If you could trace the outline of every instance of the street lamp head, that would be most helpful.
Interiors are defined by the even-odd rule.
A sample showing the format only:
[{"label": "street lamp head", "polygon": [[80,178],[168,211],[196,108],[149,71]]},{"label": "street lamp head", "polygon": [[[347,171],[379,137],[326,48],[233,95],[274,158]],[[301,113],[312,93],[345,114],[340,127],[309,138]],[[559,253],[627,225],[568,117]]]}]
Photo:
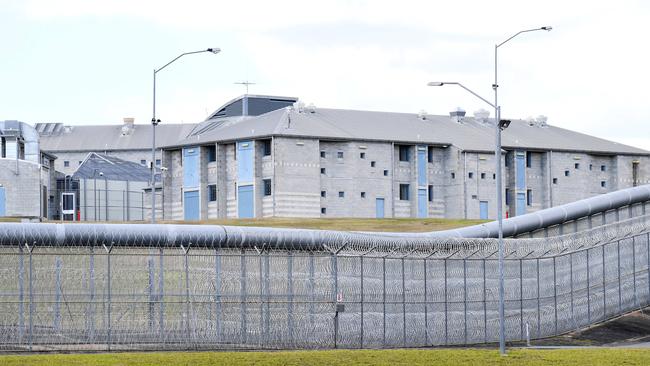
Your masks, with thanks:
[{"label": "street lamp head", "polygon": [[442,82],[431,82],[427,83],[427,86],[442,86],[446,83]]},{"label": "street lamp head", "polygon": [[510,126],[511,120],[500,120],[499,123],[499,129],[503,131],[504,130]]},{"label": "street lamp head", "polygon": [[219,48],[209,48],[205,51],[215,54],[219,53],[222,50]]},{"label": "street lamp head", "polygon": [[550,26],[546,26],[539,28],[542,30],[551,31],[552,29],[552,27]]}]

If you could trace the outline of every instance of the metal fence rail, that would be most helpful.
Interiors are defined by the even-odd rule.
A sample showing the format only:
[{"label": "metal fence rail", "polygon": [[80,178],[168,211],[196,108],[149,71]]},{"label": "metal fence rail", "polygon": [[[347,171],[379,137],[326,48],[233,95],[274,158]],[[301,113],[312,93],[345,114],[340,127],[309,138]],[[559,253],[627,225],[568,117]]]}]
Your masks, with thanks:
[{"label": "metal fence rail", "polygon": [[[291,244],[280,237],[262,239],[269,232],[224,227],[215,240],[215,227],[187,227],[176,229],[198,232],[194,237],[178,234],[179,240],[162,240],[153,232],[145,232],[137,239],[129,236],[126,225],[94,225],[94,233],[82,235],[84,225],[3,224],[0,237],[0,348],[7,350],[173,349],[292,348],[383,348],[482,343],[498,341],[498,269],[495,239],[414,239],[339,233],[326,242],[316,235],[308,242]],[[506,336],[509,340],[525,339],[527,329],[533,339],[573,330],[650,304],[650,217],[643,216],[578,233],[542,239],[507,239],[505,248]]]}]

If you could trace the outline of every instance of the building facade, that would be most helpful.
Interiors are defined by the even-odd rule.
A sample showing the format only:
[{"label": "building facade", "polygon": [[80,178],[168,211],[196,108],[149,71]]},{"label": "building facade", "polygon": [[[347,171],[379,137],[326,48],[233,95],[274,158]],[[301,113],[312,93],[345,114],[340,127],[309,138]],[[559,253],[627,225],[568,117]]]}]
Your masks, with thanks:
[{"label": "building facade", "polygon": [[[191,134],[185,139],[164,148],[163,163],[169,170],[164,173],[164,210],[168,219],[185,220],[220,218],[303,217],[422,217],[492,219],[496,217],[496,178],[493,145],[494,121],[481,113],[472,118],[456,112],[449,116],[438,116],[296,107],[280,109],[243,120],[216,118],[202,123],[202,135]],[[650,178],[650,152],[548,125],[543,117],[535,120],[514,120],[503,134],[504,213],[513,216],[648,182]]]}]

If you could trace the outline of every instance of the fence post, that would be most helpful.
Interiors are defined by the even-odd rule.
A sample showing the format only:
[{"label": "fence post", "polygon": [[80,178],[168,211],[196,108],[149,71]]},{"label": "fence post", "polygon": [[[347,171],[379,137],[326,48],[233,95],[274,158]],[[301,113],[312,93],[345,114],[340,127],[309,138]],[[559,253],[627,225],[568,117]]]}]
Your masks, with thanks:
[{"label": "fence post", "polygon": [[[617,267],[618,287],[618,312],[620,313],[622,309],[622,299],[621,286],[621,282],[620,275],[621,277],[620,264],[620,240],[618,240],[617,243]],[[616,212],[618,213],[618,209]]]},{"label": "fence post", "polygon": [[464,290],[463,294],[464,313],[464,344],[467,344],[468,337],[467,336],[467,280],[466,263],[466,259],[463,259],[463,290]]},{"label": "fence post", "polygon": [[181,247],[184,253],[184,264],[185,286],[185,315],[186,337],[186,342],[190,345],[192,340],[191,323],[190,295],[189,274],[189,259],[188,257],[190,248],[192,244],[191,241],[186,249],[182,244]]},{"label": "fence post", "polygon": [[219,249],[217,247],[215,250],[215,320],[216,340],[218,343],[221,339],[222,316],[221,303],[221,257],[219,253]]},{"label": "fence post", "polygon": [[633,268],[633,285],[634,303],[634,307],[638,306],[637,305],[637,296],[636,275],[636,246],[635,237],[632,237],[632,248]]},{"label": "fence post", "polygon": [[424,306],[425,328],[425,346],[429,344],[429,339],[428,316],[428,302],[427,275],[427,258],[423,259],[423,264],[424,286]]},{"label": "fence post", "polygon": [[111,307],[112,302],[111,293],[111,253],[113,246],[112,242],[109,248],[104,243],[103,246],[107,254],[107,348],[109,351],[111,350],[112,340]]},{"label": "fence post", "polygon": [[264,311],[266,302],[265,291],[269,289],[265,288],[266,281],[265,283],[264,277],[263,264],[262,257],[264,253],[264,249],[263,246],[261,250],[258,249],[258,269],[259,273],[260,293],[260,310],[259,308],[260,315],[260,336],[258,339],[258,343],[260,346],[267,343],[267,337],[268,333],[265,327],[265,313]]},{"label": "fence post", "polygon": [[588,320],[587,324],[591,324],[591,314],[590,293],[590,257],[589,252],[590,254],[590,250],[588,247],[586,251],[587,258],[586,262],[587,284],[587,314]]},{"label": "fence post", "polygon": [[159,321],[160,339],[161,343],[165,344],[165,340],[164,329],[165,331],[164,322],[164,261],[163,259],[164,255],[164,251],[161,246],[159,249],[159,265],[158,288],[159,314]]},{"label": "fence post", "polygon": [[54,318],[54,322],[53,327],[56,333],[60,331],[61,323],[61,303],[62,291],[61,276],[62,262],[60,257],[55,257],[55,295]]},{"label": "fence post", "polygon": [[363,254],[360,258],[360,292],[361,290],[360,299],[360,348],[363,349],[364,335],[364,259]]},{"label": "fence post", "polygon": [[448,310],[447,287],[447,258],[444,258],[443,262],[444,264],[444,292],[443,290],[444,298],[444,327],[445,345],[448,345]]},{"label": "fence post", "polygon": [[294,296],[293,291],[293,252],[289,251],[287,259],[287,269],[288,297],[287,312],[288,310],[287,319],[287,323],[289,335],[289,341],[291,346],[295,345],[294,344],[294,330],[293,307]]},{"label": "fence post", "polygon": [[269,280],[270,274],[270,266],[269,255],[268,250],[265,255],[265,272],[266,294],[266,305],[265,310],[266,314],[264,327],[265,326],[267,337],[270,333],[270,317],[271,319],[270,310],[270,278]]},{"label": "fence post", "polygon": [[554,330],[554,335],[558,335],[558,324],[557,303],[557,287],[556,260],[556,256],[553,256],[553,274],[554,296],[554,326],[555,332]]},{"label": "fence post", "polygon": [[34,305],[33,282],[33,251],[35,244],[31,248],[25,242],[25,246],[29,253],[29,301],[30,305],[29,310],[29,350],[32,351],[33,349],[33,329]]},{"label": "fence post", "polygon": [[89,268],[89,272],[90,301],[88,313],[88,323],[89,327],[88,332],[91,343],[95,337],[95,284],[94,247],[94,242],[90,249]]},{"label": "fence post", "polygon": [[148,264],[148,286],[147,291],[148,289],[149,304],[148,309],[149,327],[149,331],[153,333],[154,319],[154,266],[153,259],[149,258],[147,262]]},{"label": "fence post", "polygon": [[540,287],[540,260],[538,257],[536,260],[536,270],[537,282],[536,280],[537,288],[537,338],[541,338],[541,309],[540,304],[541,300]]},{"label": "fence post", "polygon": [[18,245],[19,253],[19,276],[18,280],[19,293],[18,297],[19,305],[19,319],[18,336],[18,340],[19,344],[22,344],[24,335],[24,320],[25,322],[24,315],[25,317],[24,310],[24,256],[23,247],[20,245]]},{"label": "fence post", "polygon": [[571,315],[571,319],[574,328],[578,328],[575,320],[574,305],[574,293],[573,272],[573,253],[569,253],[570,267],[570,293]]},{"label": "fence post", "polygon": [[520,295],[520,333],[522,341],[524,338],[523,329],[524,331],[524,325],[523,320],[524,316],[523,311],[523,259],[519,259],[519,269]]},{"label": "fence post", "polygon": [[403,344],[405,348],[406,346],[406,309],[405,305],[406,301],[405,288],[405,261],[404,257],[401,258],[402,272],[402,297],[403,319]]},{"label": "fence post", "polygon": [[[648,301],[645,303],[650,303],[650,233],[649,233],[647,234],[646,234],[647,254],[647,269],[648,275],[647,273],[648,293]],[[644,205],[644,212],[645,210],[645,203]]]},{"label": "fence post", "polygon": [[315,294],[315,286],[314,263],[314,256],[311,251],[309,254],[309,302],[310,300],[309,306],[310,326],[310,330],[309,334],[313,335],[315,331],[314,326],[315,308],[314,310]]},{"label": "fence post", "polygon": [[334,299],[333,300],[335,310],[334,323],[334,348],[336,349],[338,345],[338,315],[337,307],[338,303],[338,273],[337,262],[338,262],[336,252],[332,256],[333,279],[334,279],[333,284],[334,288],[333,295]]},{"label": "fence post", "polygon": [[487,299],[486,278],[486,261],[485,257],[482,261],[483,275],[483,305],[484,315],[483,319],[484,331],[484,342],[487,343]]},{"label": "fence post", "polygon": [[[606,278],[605,257],[605,248],[606,244],[603,244],[602,249],[602,276],[603,298],[603,320],[606,319]],[[604,220],[604,215],[603,218]]]},{"label": "fence post", "polygon": [[[383,277],[382,284],[382,292],[383,314],[383,335],[382,342],[384,349],[386,345],[386,259],[384,256],[382,259],[382,273]],[[650,275],[650,266],[649,268],[649,277]]]},{"label": "fence post", "polygon": [[246,267],[246,254],[245,249],[242,248],[240,254],[240,269],[241,273],[240,284],[240,314],[241,318],[240,333],[240,339],[243,344],[247,344],[247,316],[246,291],[247,283],[246,278],[247,274]]}]

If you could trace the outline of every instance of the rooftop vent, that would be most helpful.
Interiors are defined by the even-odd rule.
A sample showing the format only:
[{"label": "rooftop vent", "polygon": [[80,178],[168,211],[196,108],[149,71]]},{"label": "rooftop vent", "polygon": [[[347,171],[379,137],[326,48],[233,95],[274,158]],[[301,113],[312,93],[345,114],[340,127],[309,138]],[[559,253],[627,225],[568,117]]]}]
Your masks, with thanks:
[{"label": "rooftop vent", "polygon": [[474,117],[477,122],[482,123],[488,123],[489,121],[489,117],[490,113],[488,110],[482,109],[480,109],[474,112]]},{"label": "rooftop vent", "polygon": [[293,104],[295,110],[299,113],[303,113],[305,110],[305,106],[304,102],[300,101],[297,102]]},{"label": "rooftop vent", "polygon": [[547,117],[543,115],[539,115],[536,119],[536,125],[539,127],[547,127],[547,122],[548,118]]},{"label": "rooftop vent", "polygon": [[63,130],[65,134],[66,133],[71,133],[73,129],[73,126],[64,126]]},{"label": "rooftop vent", "polygon": [[134,118],[132,117],[127,117],[123,118],[123,125],[121,129],[121,132],[122,136],[130,135],[134,129]]},{"label": "rooftop vent", "polygon": [[306,110],[310,113],[315,113],[316,111],[316,105],[315,107],[314,103],[310,103],[307,107]]},{"label": "rooftop vent", "polygon": [[457,109],[449,113],[450,115],[451,120],[458,123],[461,123],[465,117],[466,111],[459,107],[457,107]]},{"label": "rooftop vent", "polygon": [[426,120],[426,118],[427,112],[424,110],[420,110],[420,112],[418,114],[418,119],[422,120]]},{"label": "rooftop vent", "polygon": [[535,119],[531,116],[530,116],[526,118],[525,121],[528,126],[532,126],[531,127],[536,125],[536,123]]}]

